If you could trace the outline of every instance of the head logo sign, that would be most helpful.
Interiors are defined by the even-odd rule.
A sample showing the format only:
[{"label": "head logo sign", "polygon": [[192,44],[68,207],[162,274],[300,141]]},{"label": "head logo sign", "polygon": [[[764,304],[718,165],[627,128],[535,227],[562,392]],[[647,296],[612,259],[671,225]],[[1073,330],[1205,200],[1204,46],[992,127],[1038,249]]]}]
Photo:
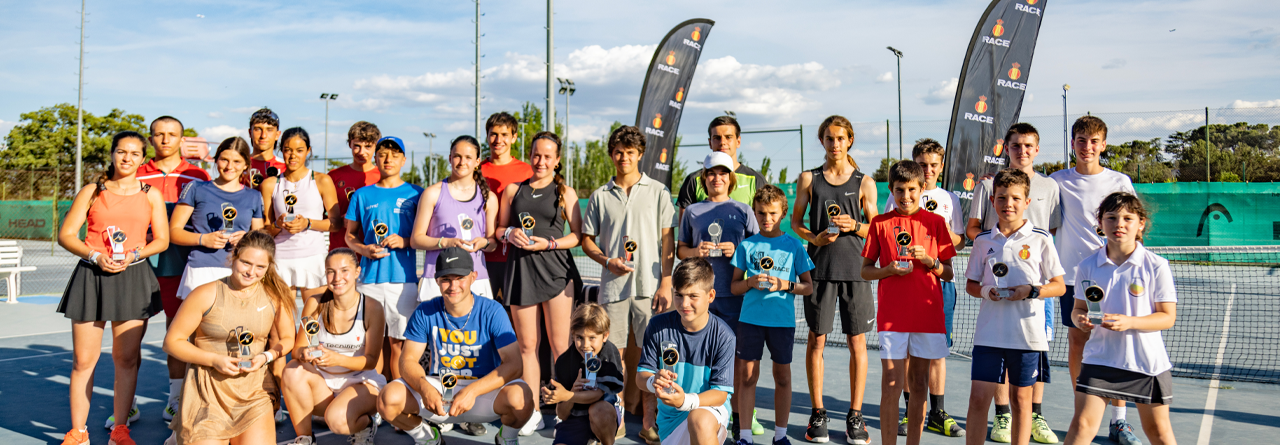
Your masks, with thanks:
[{"label": "head logo sign", "polygon": [[993,27],[991,32],[992,36],[997,37],[1001,37],[1004,33],[1003,20],[997,19],[997,24]]},{"label": "head logo sign", "polygon": [[1004,139],[998,140],[993,148],[993,152],[996,157],[1001,156],[1004,148],[1003,145]]},{"label": "head logo sign", "polygon": [[1012,80],[1018,80],[1021,76],[1021,72],[1020,68],[1021,64],[1014,62],[1011,68],[1008,72],[1008,77]]}]

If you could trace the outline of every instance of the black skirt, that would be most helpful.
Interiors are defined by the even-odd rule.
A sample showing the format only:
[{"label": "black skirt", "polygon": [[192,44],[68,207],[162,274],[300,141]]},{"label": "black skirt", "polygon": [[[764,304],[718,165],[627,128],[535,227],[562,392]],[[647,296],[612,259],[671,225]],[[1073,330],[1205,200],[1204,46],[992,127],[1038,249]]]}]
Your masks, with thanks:
[{"label": "black skirt", "polygon": [[148,261],[141,261],[131,265],[119,273],[105,273],[97,265],[82,261],[78,261],[60,302],[57,311],[73,321],[122,321],[146,319],[162,311],[162,307],[158,282]]},{"label": "black skirt", "polygon": [[504,306],[527,306],[539,304],[550,300],[563,292],[571,281],[577,283],[581,280],[570,250],[562,250],[529,252],[517,248],[514,253],[509,253],[504,282]]},{"label": "black skirt", "polygon": [[1159,405],[1167,405],[1171,403],[1173,395],[1170,370],[1154,376],[1122,369],[1099,365],[1083,364],[1077,382],[1076,391],[1105,398],[1116,399],[1142,404]]}]

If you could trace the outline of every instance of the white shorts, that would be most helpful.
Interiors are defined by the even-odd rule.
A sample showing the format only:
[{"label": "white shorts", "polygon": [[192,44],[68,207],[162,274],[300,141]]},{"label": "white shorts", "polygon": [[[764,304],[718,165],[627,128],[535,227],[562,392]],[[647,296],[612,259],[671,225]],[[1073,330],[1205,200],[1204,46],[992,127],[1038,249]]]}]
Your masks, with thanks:
[{"label": "white shorts", "polygon": [[903,360],[908,356],[926,359],[938,359],[945,358],[950,354],[946,339],[946,335],[941,333],[908,333],[885,331],[878,332],[880,348],[880,358],[890,360]]},{"label": "white shorts", "polygon": [[326,285],[325,272],[325,259],[328,253],[322,253],[306,257],[286,259],[280,258],[275,259],[278,273],[289,286],[307,289],[322,287]]},{"label": "white shorts", "polygon": [[401,340],[405,339],[404,335],[408,320],[418,305],[417,296],[417,285],[413,283],[377,283],[375,284],[361,284],[357,286],[357,291],[364,295],[376,300],[383,305],[387,335],[392,338]]},{"label": "white shorts", "polygon": [[[722,443],[727,439],[728,435],[727,429],[729,421],[729,413],[723,405],[707,407],[700,407],[695,410],[705,410],[710,411],[721,425],[717,437],[717,443]],[[665,438],[660,442],[664,445],[679,445],[688,444],[692,442],[688,429],[688,419],[680,424]]]},{"label": "white shorts", "polygon": [[196,288],[202,285],[227,277],[231,275],[231,269],[224,267],[205,267],[193,268],[188,264],[184,270],[176,295],[180,299],[184,299]]},{"label": "white shorts", "polygon": [[[430,277],[422,277],[419,287],[418,302],[424,302],[439,297],[442,293],[434,278]],[[494,298],[489,279],[478,279],[472,285],[470,289],[475,294],[490,299]]]},{"label": "white shorts", "polygon": [[[418,404],[419,416],[427,420],[438,424],[461,423],[488,423],[500,419],[499,415],[494,412],[493,406],[497,396],[502,388],[496,389],[488,393],[476,397],[472,409],[457,417],[439,415],[427,411],[423,403],[422,398],[404,379],[397,379],[389,384],[399,384],[404,385],[408,392],[413,395]],[[443,394],[443,388],[437,377],[427,375],[426,379],[435,389]],[[478,380],[467,380],[459,379],[458,384],[453,390],[454,394]],[[510,385],[523,382],[523,379],[516,379],[507,383],[503,388]],[[444,407],[448,407],[447,400]]]},{"label": "white shorts", "polygon": [[375,370],[367,370],[344,374],[333,374],[311,367],[311,369],[316,369],[320,375],[325,381],[327,386],[332,390],[335,395],[349,387],[361,384],[368,384],[374,387],[375,389],[380,390],[386,385],[386,378]]}]

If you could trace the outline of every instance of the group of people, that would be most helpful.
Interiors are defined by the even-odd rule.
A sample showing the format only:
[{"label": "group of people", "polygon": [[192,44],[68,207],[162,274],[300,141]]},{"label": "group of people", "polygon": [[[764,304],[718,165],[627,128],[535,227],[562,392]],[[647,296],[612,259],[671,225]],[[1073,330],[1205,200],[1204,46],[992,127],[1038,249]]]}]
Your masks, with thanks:
[{"label": "group of people", "polygon": [[[917,443],[925,427],[951,437],[966,433],[943,407],[956,287],[950,259],[972,239],[964,292],[980,300],[967,425],[985,425],[992,398],[997,415],[989,437],[998,442],[1058,442],[1041,413],[1054,299],[1059,298],[1062,324],[1070,329],[1071,380],[1078,394],[1067,443],[1086,443],[1096,434],[1103,411],[1111,404],[1110,437],[1124,444],[1138,441],[1125,417],[1124,401],[1136,402],[1149,440],[1173,444],[1168,417],[1171,367],[1159,332],[1173,325],[1176,298],[1167,261],[1141,248],[1148,215],[1126,176],[1100,166],[1107,126],[1095,117],[1082,117],[1072,128],[1076,167],[1047,177],[1032,170],[1040,136],[1029,124],[1015,124],[1006,135],[1011,167],[978,184],[969,215],[963,215],[958,197],[937,185],[946,150],[930,138],[917,141],[912,157],[889,168],[890,199],[881,214],[875,183],[848,154],[855,135],[847,118],[829,116],[817,131],[825,151],[824,165],[800,174],[795,202],[737,159],[741,130],[734,117],[720,116],[708,125],[710,153],[673,198],[667,187],[639,170],[647,139],[637,127],[621,126],[605,142],[616,176],[590,194],[585,210],[562,176],[562,140],[549,131],[530,138],[527,163],[512,156],[518,124],[508,113],[493,114],[485,124],[487,148],[469,135],[449,143],[449,177],[424,189],[401,179],[406,145],[364,121],[347,131],[353,162],[325,174],[306,168],[312,141],[300,126],[280,131],[280,117],[265,107],[250,118],[250,139],[224,139],[215,152],[217,179],[180,158],[183,124],[169,115],[152,121],[149,137],[125,131],[112,138],[109,167],[100,180],[79,190],[59,234],[59,244],[80,258],[57,310],[72,320],[75,357],[70,384],[71,427],[63,444],[86,445],[89,402],[105,324],[111,322],[115,377],[114,413],[106,422],[112,444],[133,444],[128,425],[141,416],[134,396],[146,319],[164,311],[170,388],[164,412],[175,444],[275,443],[275,422],[291,421],[298,445],[314,443],[313,420],[359,444],[371,444],[383,420],[422,444],[442,444],[444,431],[487,435],[486,423],[499,422],[495,443],[509,445],[543,427],[541,406],[555,405],[557,445],[611,444],[624,434],[622,408],[627,386],[639,387],[640,437],[651,444],[750,444],[765,431],[754,414],[761,359],[768,348],[775,382],[775,445],[787,445],[797,295],[809,330],[804,363],[813,410],[804,439],[821,444],[830,440],[823,396],[824,346],[838,319],[851,351],[847,442],[871,443],[861,409],[868,364],[865,334],[878,330],[882,375],[882,443]],[[586,292],[570,249],[577,247],[601,266],[599,292]],[[640,347],[638,363],[626,363],[629,336]],[[549,376],[543,376],[540,342],[550,350]],[[907,416],[898,418],[899,398],[907,399]],[[789,210],[793,237],[781,230]]]}]

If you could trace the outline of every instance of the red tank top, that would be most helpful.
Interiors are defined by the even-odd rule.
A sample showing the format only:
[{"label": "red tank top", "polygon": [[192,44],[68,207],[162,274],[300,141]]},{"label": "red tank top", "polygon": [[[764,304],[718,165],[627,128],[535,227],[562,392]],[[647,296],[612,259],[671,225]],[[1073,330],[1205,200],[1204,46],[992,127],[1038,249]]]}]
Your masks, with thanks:
[{"label": "red tank top", "polygon": [[107,255],[111,254],[111,243],[108,237],[108,228],[113,226],[125,234],[124,251],[142,248],[146,243],[146,237],[150,226],[152,210],[147,195],[151,186],[144,184],[140,192],[125,196],[114,194],[99,183],[97,196],[86,215],[87,229],[85,242],[92,249]]}]

